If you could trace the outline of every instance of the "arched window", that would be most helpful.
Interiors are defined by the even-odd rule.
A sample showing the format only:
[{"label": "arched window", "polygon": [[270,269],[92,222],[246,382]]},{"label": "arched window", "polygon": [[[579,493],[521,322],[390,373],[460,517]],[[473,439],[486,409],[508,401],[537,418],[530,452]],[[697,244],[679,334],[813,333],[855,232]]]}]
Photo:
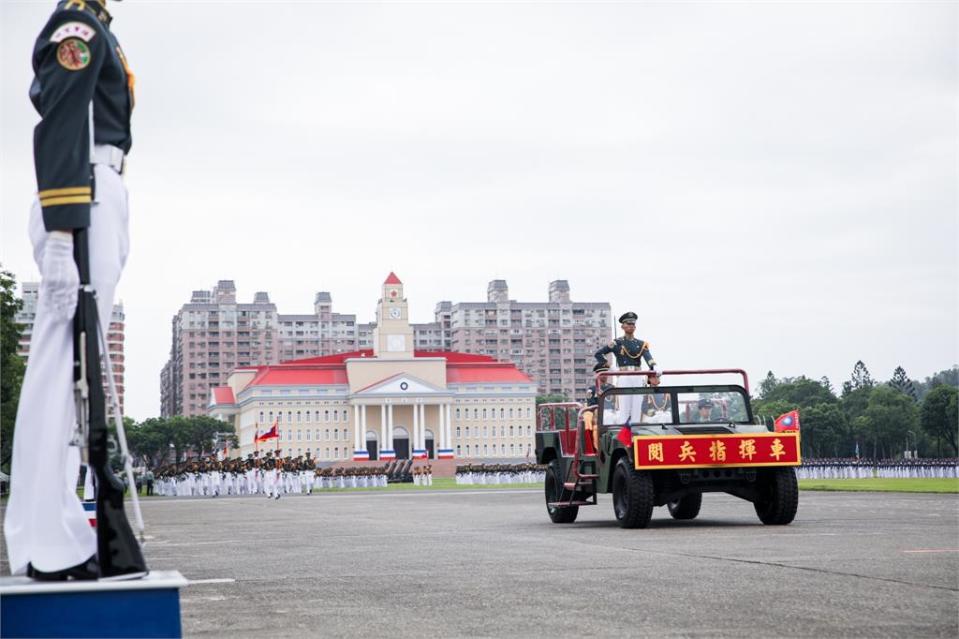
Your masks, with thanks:
[{"label": "arched window", "polygon": [[334,422],[338,422],[339,420],[339,414],[338,410],[334,409],[333,412],[333,420]]},{"label": "arched window", "polygon": [[504,425],[500,427],[501,437],[506,437],[506,429],[505,425]]},{"label": "arched window", "polygon": [[510,446],[510,455],[513,456],[515,452],[514,446],[515,445],[511,443]]},{"label": "arched window", "polygon": [[346,410],[345,408],[343,411],[343,421],[345,422],[349,421],[348,412],[347,408]]},{"label": "arched window", "polygon": [[457,426],[455,430],[455,434],[457,438],[461,437],[461,430],[460,426]]},{"label": "arched window", "polygon": [[273,420],[274,422],[273,411],[270,411],[269,414],[269,422],[272,426]]},{"label": "arched window", "polygon": [[531,408],[527,407],[526,412],[526,417],[529,418],[531,417]]},{"label": "arched window", "polygon": [[259,422],[261,422],[261,424],[264,420],[264,411],[260,411],[259,414]]},{"label": "arched window", "polygon": [[337,428],[336,427],[333,431],[333,438],[334,440],[338,440],[339,438],[339,429]]},{"label": "arched window", "polygon": [[296,437],[297,441],[302,441],[302,431],[298,429],[297,429],[296,433]]},{"label": "arched window", "polygon": [[282,441],[283,439],[283,434],[282,430],[278,430],[278,441]]},{"label": "arched window", "polygon": [[307,429],[306,432],[306,439],[307,441],[311,441],[311,430]]},{"label": "arched window", "polygon": [[482,414],[483,419],[486,419],[487,417],[487,409],[483,407]]},{"label": "arched window", "polygon": [[461,413],[460,408],[456,408],[455,413],[455,417],[458,421],[461,417]]},{"label": "arched window", "polygon": [[303,420],[302,419],[301,411],[297,411],[296,415],[296,419],[297,423],[299,423]]},{"label": "arched window", "polygon": [[500,407],[500,419],[505,419],[505,408]]},{"label": "arched window", "polygon": [[466,446],[466,456],[469,457],[470,455],[470,446],[468,443]]},{"label": "arched window", "polygon": [[311,411],[307,410],[305,413],[305,420],[308,424],[311,420]]},{"label": "arched window", "polygon": [[488,426],[484,425],[483,428],[483,436],[486,437],[488,436]]},{"label": "arched window", "polygon": [[339,448],[337,447],[335,448],[334,449],[334,458],[337,459],[339,458]]},{"label": "arched window", "polygon": [[324,421],[328,423],[330,421],[330,417],[329,410],[325,410],[324,413]]},{"label": "arched window", "polygon": [[330,439],[330,430],[325,428],[324,435],[325,440],[329,441]]},{"label": "arched window", "polygon": [[457,457],[461,457],[462,455],[461,445],[457,445],[456,450]]},{"label": "arched window", "polygon": [[465,433],[466,437],[470,437],[470,429],[468,425],[465,429]]},{"label": "arched window", "polygon": [[483,452],[484,456],[488,455],[488,446],[489,445],[485,444],[483,446]]},{"label": "arched window", "polygon": [[330,448],[328,447],[325,448],[324,458],[329,459],[330,457]]},{"label": "arched window", "polygon": [[511,425],[509,427],[509,435],[511,438],[514,437],[514,427],[515,426]]},{"label": "arched window", "polygon": [[316,429],[315,432],[315,439],[318,441],[320,441],[320,429]]},{"label": "arched window", "polygon": [[531,425],[527,425],[526,429],[527,433],[527,437],[528,436],[532,435],[532,427]]},{"label": "arched window", "polygon": [[509,408],[509,417],[511,420],[514,416],[514,410],[511,406],[511,408]]},{"label": "arched window", "polygon": [[474,408],[473,413],[473,417],[474,419],[478,419],[479,417],[479,410],[476,408]]},{"label": "arched window", "polygon": [[292,441],[293,439],[292,432],[293,432],[292,430],[288,430],[288,441]]},{"label": "arched window", "polygon": [[288,411],[287,417],[287,421],[288,423],[292,423],[293,419],[293,415],[292,411]]}]

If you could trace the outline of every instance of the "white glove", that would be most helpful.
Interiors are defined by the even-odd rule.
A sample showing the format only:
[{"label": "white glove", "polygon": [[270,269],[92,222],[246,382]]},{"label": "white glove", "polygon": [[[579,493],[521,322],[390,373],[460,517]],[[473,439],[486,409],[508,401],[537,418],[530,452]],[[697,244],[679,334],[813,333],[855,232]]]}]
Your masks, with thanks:
[{"label": "white glove", "polygon": [[76,311],[80,281],[78,270],[73,257],[73,244],[72,233],[61,231],[53,231],[48,233],[44,243],[43,254],[41,261],[41,281],[39,295],[40,304],[58,321],[72,320]]}]

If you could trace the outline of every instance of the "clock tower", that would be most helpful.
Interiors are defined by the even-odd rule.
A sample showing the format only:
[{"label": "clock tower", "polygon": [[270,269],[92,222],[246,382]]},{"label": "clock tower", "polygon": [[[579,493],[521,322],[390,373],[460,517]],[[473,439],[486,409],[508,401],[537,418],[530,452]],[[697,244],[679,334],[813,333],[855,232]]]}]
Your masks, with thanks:
[{"label": "clock tower", "polygon": [[403,285],[395,273],[391,272],[383,284],[382,297],[378,303],[376,315],[376,326],[373,337],[374,351],[374,356],[395,359],[412,359],[414,355],[414,331],[409,321],[407,300],[403,297]]}]

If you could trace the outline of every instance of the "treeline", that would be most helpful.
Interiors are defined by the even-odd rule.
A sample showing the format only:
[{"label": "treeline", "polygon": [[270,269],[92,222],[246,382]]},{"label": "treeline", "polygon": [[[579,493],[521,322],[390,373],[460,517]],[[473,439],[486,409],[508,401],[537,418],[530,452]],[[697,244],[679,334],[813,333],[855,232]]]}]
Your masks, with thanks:
[{"label": "treeline", "polygon": [[179,463],[189,457],[212,455],[225,448],[230,449],[236,447],[237,441],[232,425],[210,417],[202,416],[187,417],[178,416],[170,418],[150,418],[138,423],[125,418],[125,427],[129,449],[135,466],[144,465],[149,468],[155,468],[168,463]]},{"label": "treeline", "polygon": [[897,367],[889,381],[874,382],[864,362],[858,360],[849,380],[843,383],[838,395],[827,377],[816,380],[802,376],[795,378],[778,378],[770,371],[759,386],[757,396],[753,400],[753,413],[771,426],[775,417],[792,410],[800,410],[803,456],[823,458],[859,456],[880,459],[902,457],[905,451],[916,451],[920,457],[951,457],[959,454],[957,400],[959,393],[959,367],[943,370],[921,382],[910,379],[902,367]]}]

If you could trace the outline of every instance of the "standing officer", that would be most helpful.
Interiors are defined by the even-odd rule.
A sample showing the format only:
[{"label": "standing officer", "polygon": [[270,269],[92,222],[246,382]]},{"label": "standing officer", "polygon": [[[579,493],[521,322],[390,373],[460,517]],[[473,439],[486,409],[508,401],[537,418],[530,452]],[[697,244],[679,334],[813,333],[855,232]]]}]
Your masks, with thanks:
[{"label": "standing officer", "polygon": [[[634,336],[637,316],[634,312],[628,312],[619,317],[619,321],[624,334],[595,352],[596,365],[592,368],[596,373],[609,371],[606,355],[613,353],[620,371],[637,371],[641,369],[641,365],[644,360],[650,371],[655,371],[656,363],[649,349],[649,343]],[[642,397],[638,395],[623,395],[619,397],[620,409],[619,416],[622,422],[636,424],[641,421],[642,411]],[[624,388],[645,386],[643,376],[620,376],[617,381],[617,386]],[[650,385],[659,386],[659,375],[649,377]]]},{"label": "standing officer", "polygon": [[88,228],[91,283],[98,296],[99,323],[105,334],[110,321],[114,294],[128,251],[127,196],[121,176],[124,158],[131,146],[130,118],[134,100],[134,78],[116,38],[108,29],[112,18],[105,8],[106,0],[66,0],[59,3],[36,40],[32,60],[35,76],[29,95],[42,119],[34,131],[34,156],[39,195],[32,209],[29,230],[41,281],[30,356],[20,398],[13,449],[11,496],[4,523],[11,572],[40,579],[95,578],[100,576],[96,560],[97,538],[74,491],[80,464],[79,448],[70,445],[77,421],[72,385],[74,344],[72,322],[78,302],[79,273],[74,258],[74,232]]}]

